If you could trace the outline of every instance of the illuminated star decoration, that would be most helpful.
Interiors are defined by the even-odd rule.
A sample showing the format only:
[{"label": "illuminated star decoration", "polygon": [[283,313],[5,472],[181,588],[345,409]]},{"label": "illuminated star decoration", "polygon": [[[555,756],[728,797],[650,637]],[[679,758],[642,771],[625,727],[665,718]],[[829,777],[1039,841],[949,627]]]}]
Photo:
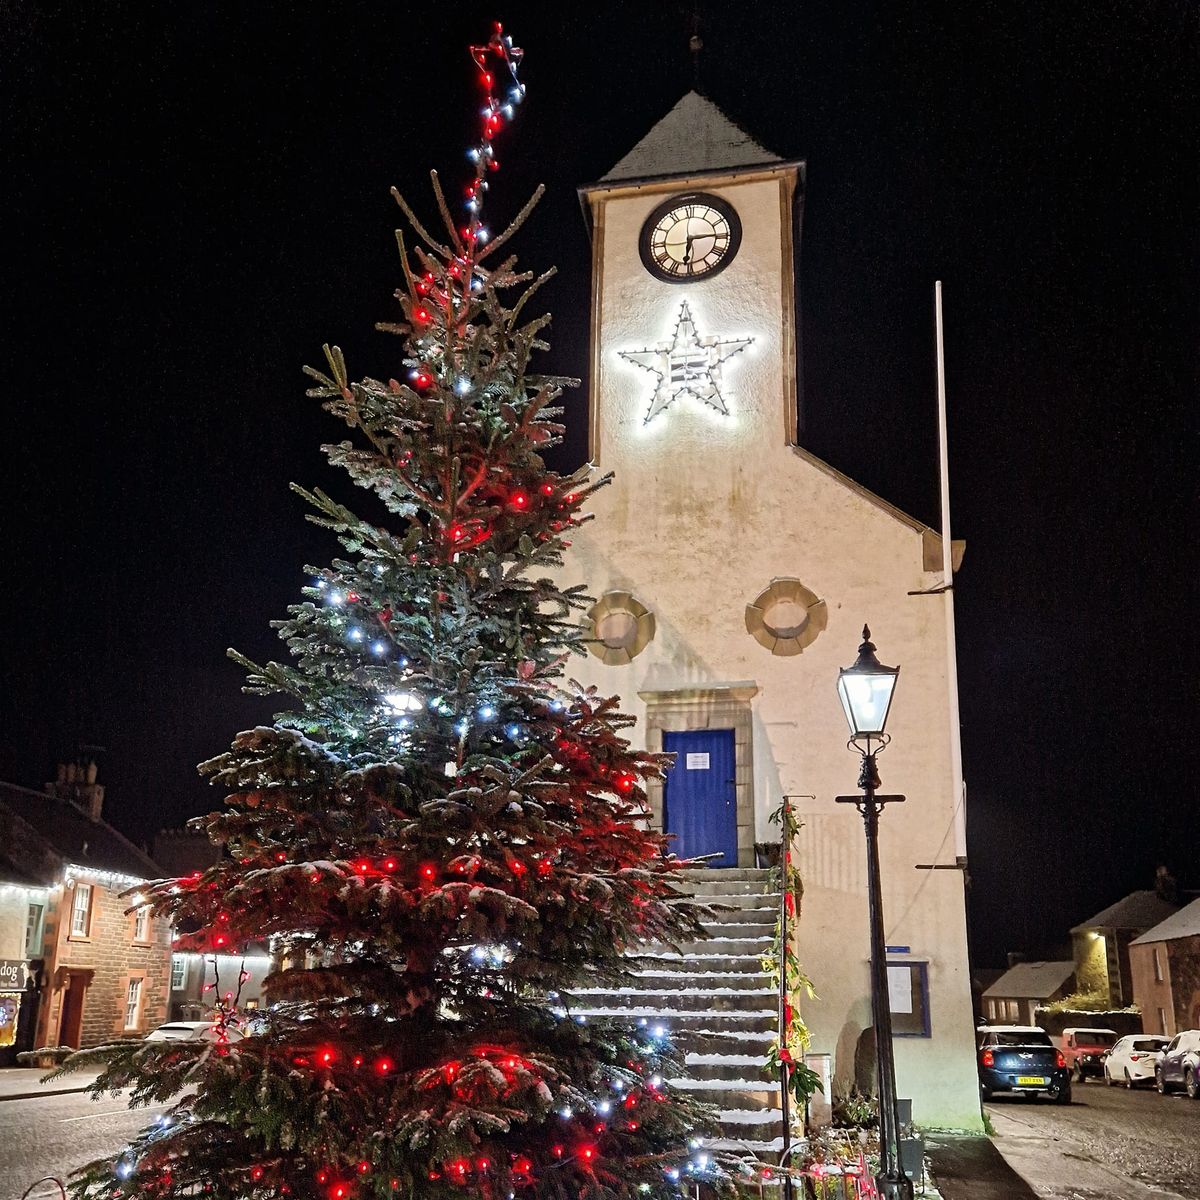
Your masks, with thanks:
[{"label": "illuminated star decoration", "polygon": [[656,375],[658,381],[644,423],[648,424],[682,395],[690,395],[724,415],[730,412],[720,390],[720,366],[752,343],[752,338],[724,340],[714,336],[701,338],[698,333],[687,300],[682,302],[672,340],[653,347],[638,351],[620,351],[620,357]]},{"label": "illuminated star decoration", "polygon": [[513,117],[515,108],[525,96],[525,85],[518,81],[518,70],[524,51],[514,45],[511,36],[505,35],[500,23],[496,21],[489,41],[484,45],[470,46],[470,54],[478,69],[486,95],[482,112],[479,141],[469,149],[468,156],[475,164],[474,178],[466,191],[466,205],[469,214],[468,225],[462,232],[468,243],[487,241],[487,231],[482,228],[483,193],[488,189],[487,172],[498,170],[499,163],[494,154],[493,140],[505,121]]}]

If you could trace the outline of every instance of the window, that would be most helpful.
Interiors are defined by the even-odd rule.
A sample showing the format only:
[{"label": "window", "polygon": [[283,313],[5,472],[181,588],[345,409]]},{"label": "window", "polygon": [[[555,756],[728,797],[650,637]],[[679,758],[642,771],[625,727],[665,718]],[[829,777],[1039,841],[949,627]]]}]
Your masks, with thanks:
[{"label": "window", "polygon": [[133,978],[129,980],[126,997],[124,1029],[136,1029],[140,1020],[140,1006],[143,981],[141,978]]},{"label": "window", "polygon": [[182,989],[186,986],[188,970],[188,962],[184,955],[177,954],[172,956],[171,965],[170,987],[173,991]]},{"label": "window", "polygon": [[1161,947],[1155,945],[1152,952],[1153,954],[1154,979],[1160,982],[1164,980],[1163,966],[1161,955]]},{"label": "window", "polygon": [[28,907],[24,949],[24,957],[29,958],[40,957],[42,953],[43,935],[44,905],[40,903],[29,903]]},{"label": "window", "polygon": [[76,882],[74,889],[71,923],[71,932],[73,936],[84,937],[88,936],[90,925],[90,914],[92,899],[92,885]]},{"label": "window", "polygon": [[928,998],[928,983],[927,964],[922,962],[888,962],[887,968],[889,1000],[892,1016],[893,1034],[897,1036],[931,1037]]},{"label": "window", "polygon": [[134,919],[133,938],[134,942],[149,942],[149,935],[150,915],[147,907],[143,906],[135,910]]}]

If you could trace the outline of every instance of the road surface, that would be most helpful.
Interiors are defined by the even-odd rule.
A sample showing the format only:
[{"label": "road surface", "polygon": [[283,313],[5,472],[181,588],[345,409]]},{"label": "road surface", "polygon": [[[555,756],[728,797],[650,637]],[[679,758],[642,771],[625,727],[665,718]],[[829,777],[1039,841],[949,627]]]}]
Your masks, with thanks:
[{"label": "road surface", "polygon": [[1160,1096],[1152,1090],[1109,1088],[1098,1082],[1075,1084],[1073,1104],[1065,1106],[998,1096],[984,1106],[996,1132],[995,1144],[1010,1164],[1032,1185],[1039,1196],[1061,1200],[1200,1200],[1200,1103],[1180,1095]]},{"label": "road surface", "polygon": [[[153,1121],[163,1105],[130,1111],[122,1098],[107,1097],[96,1102],[84,1093],[59,1093],[24,1099],[5,1099],[0,1104],[0,1200],[19,1200],[28,1186],[44,1175],[66,1180],[71,1170],[118,1149],[139,1129]],[[56,1187],[43,1184],[30,1193],[30,1200],[61,1196]]]}]

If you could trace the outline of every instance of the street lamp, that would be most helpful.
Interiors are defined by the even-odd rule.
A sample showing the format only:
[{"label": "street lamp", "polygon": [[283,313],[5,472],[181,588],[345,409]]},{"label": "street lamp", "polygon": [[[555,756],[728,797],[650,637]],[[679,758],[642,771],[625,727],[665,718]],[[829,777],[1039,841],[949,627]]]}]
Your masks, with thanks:
[{"label": "street lamp", "polygon": [[847,744],[861,755],[860,795],[836,797],[838,803],[854,803],[864,820],[867,846],[868,890],[871,949],[871,1001],[877,1057],[881,1164],[876,1183],[881,1200],[913,1200],[913,1185],[904,1173],[900,1164],[899,1124],[885,946],[878,846],[879,814],[887,803],[905,801],[903,795],[880,795],[876,756],[890,742],[885,727],[900,668],[880,665],[865,625],[856,663],[839,671],[838,692],[852,736]]}]

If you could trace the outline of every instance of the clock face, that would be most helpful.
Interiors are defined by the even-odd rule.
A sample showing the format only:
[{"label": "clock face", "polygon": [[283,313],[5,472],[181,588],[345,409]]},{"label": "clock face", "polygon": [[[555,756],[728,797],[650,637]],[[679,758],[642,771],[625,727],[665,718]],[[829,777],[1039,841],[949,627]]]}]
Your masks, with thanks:
[{"label": "clock face", "polygon": [[737,212],[728,202],[712,194],[697,192],[674,196],[653,210],[643,226],[640,238],[640,251],[643,263],[651,274],[665,281],[678,283],[714,276],[732,261],[740,245],[742,230]]}]

